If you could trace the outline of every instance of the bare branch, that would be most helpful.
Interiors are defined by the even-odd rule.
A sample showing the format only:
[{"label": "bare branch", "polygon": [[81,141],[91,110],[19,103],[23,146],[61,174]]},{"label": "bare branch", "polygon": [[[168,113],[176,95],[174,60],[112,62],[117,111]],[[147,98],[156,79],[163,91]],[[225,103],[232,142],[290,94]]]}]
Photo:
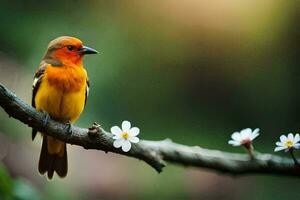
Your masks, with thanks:
[{"label": "bare branch", "polygon": [[104,131],[98,124],[94,123],[92,127],[88,129],[73,126],[71,136],[68,132],[68,125],[60,123],[50,119],[46,125],[43,122],[44,114],[38,111],[20,99],[0,83],[0,106],[12,117],[21,121],[29,126],[63,141],[70,144],[81,146],[86,149],[96,149],[108,152],[112,152],[136,158],[144,161],[154,168],[156,171],[161,172],[162,168],[166,166],[165,161],[186,166],[200,167],[234,175],[253,174],[270,174],[300,177],[300,168],[294,165],[293,160],[269,154],[264,154],[256,153],[255,158],[251,159],[248,155],[244,154],[231,153],[215,150],[205,149],[197,146],[193,147],[175,143],[168,139],[160,141],[152,141],[142,140],[138,143],[133,145],[130,151],[126,153],[121,150],[113,147],[113,141],[111,133]]}]

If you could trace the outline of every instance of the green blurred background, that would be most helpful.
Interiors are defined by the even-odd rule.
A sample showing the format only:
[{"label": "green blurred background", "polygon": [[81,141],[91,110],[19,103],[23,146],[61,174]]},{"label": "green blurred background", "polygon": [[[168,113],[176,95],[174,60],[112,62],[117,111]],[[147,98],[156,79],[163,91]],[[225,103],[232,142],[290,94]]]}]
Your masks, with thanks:
[{"label": "green blurred background", "polygon": [[[61,35],[68,35],[80,38],[85,44],[98,50],[101,54],[93,56],[86,56],[85,63],[91,83],[90,94],[86,108],[76,125],[88,127],[96,120],[108,131],[112,125],[120,125],[123,120],[128,120],[141,129],[140,138],[154,140],[169,138],[179,143],[229,151],[244,152],[242,148],[234,148],[226,144],[232,132],[248,127],[261,129],[261,135],[255,142],[256,149],[263,152],[273,152],[275,142],[282,133],[299,132],[300,120],[298,116],[300,95],[298,87],[299,67],[299,3],[295,1],[250,0],[240,1],[163,0],[157,1],[48,1],[0,1],[0,81],[30,104],[33,75],[39,64],[49,41]],[[7,116],[2,109],[0,115],[0,199],[183,199],[267,199],[300,198],[298,179],[272,176],[257,176],[231,177],[203,169],[185,168],[170,165],[160,174],[142,162],[137,160],[99,151],[86,150],[76,146],[69,146],[69,173],[66,179],[55,178],[51,182],[37,173],[37,165],[40,148],[40,138],[31,143],[31,128]]]}]

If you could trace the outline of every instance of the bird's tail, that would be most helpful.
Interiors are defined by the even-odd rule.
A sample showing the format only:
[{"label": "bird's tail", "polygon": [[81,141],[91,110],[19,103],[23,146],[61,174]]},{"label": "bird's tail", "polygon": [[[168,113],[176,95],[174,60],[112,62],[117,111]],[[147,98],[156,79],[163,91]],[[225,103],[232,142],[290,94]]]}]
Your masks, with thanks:
[{"label": "bird's tail", "polygon": [[41,150],[38,169],[39,169],[40,174],[45,174],[47,171],[48,179],[52,179],[54,172],[55,171],[61,178],[66,176],[68,171],[67,154],[66,143],[60,141],[55,139],[50,136],[43,135],[43,139],[42,148]]}]

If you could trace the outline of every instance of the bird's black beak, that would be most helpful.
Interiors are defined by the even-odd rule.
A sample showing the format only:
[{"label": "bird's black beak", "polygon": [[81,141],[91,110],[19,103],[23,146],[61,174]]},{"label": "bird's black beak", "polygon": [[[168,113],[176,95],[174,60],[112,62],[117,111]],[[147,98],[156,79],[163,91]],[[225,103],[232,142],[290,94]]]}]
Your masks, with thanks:
[{"label": "bird's black beak", "polygon": [[79,54],[96,54],[99,52],[94,49],[86,46],[85,46],[83,46],[78,50]]}]

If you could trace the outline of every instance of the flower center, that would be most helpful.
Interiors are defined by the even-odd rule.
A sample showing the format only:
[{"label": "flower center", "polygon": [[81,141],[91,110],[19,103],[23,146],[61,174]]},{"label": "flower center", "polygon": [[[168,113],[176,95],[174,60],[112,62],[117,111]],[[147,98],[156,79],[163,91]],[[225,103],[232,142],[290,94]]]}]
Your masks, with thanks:
[{"label": "flower center", "polygon": [[129,135],[127,132],[124,132],[123,131],[122,136],[124,139],[128,139]]},{"label": "flower center", "polygon": [[293,147],[293,143],[294,145],[293,141],[289,140],[288,139],[285,143],[285,145],[289,148]]}]

